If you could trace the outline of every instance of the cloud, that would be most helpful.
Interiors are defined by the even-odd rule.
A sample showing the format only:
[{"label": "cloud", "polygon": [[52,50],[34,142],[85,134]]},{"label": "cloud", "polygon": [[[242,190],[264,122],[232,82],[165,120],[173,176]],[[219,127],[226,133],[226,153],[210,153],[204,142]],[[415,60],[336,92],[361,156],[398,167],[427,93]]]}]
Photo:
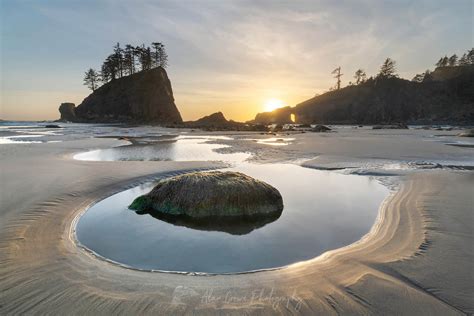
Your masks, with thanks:
[{"label": "cloud", "polygon": [[[259,102],[270,93],[284,97],[288,104],[296,103],[326,90],[334,83],[330,72],[339,65],[343,68],[343,82],[347,83],[358,68],[364,68],[369,75],[375,74],[384,59],[390,56],[397,61],[401,75],[409,78],[431,66],[441,55],[461,52],[472,46],[472,1],[461,0],[450,3],[441,0],[437,1],[273,1],[250,0],[230,1],[203,0],[165,1],[106,1],[63,2],[58,1],[12,4],[1,15],[8,28],[2,28],[3,74],[12,79],[1,89],[12,90],[42,89],[53,90],[50,86],[60,79],[61,92],[70,88],[72,96],[82,84],[82,70],[91,66],[98,67],[115,42],[138,44],[161,40],[166,44],[170,58],[169,73],[180,109],[187,120],[207,114],[212,109],[231,112],[234,119],[250,119],[258,110]],[[28,51],[32,47],[37,48],[38,54]]]}]

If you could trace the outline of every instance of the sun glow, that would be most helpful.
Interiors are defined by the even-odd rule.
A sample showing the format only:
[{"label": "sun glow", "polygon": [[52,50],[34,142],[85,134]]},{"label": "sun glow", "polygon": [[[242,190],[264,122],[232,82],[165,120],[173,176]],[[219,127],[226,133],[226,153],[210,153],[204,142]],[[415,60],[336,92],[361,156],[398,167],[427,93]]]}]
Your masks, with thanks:
[{"label": "sun glow", "polygon": [[274,98],[272,98],[265,101],[264,106],[265,111],[269,112],[284,106],[284,102],[282,100]]}]

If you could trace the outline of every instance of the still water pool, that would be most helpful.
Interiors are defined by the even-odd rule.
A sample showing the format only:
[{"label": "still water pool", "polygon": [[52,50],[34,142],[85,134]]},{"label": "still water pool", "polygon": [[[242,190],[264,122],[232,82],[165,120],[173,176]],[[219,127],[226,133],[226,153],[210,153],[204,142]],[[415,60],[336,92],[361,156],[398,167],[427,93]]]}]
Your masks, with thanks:
[{"label": "still water pool", "polygon": [[250,227],[242,227],[236,231],[216,231],[192,228],[163,221],[146,214],[141,216],[128,209],[128,205],[137,197],[150,191],[154,187],[153,183],[142,185],[111,196],[99,202],[86,211],[77,223],[76,234],[80,243],[101,256],[131,267],[143,269],[190,272],[229,273],[274,268],[313,258],[329,250],[348,245],[358,240],[369,231],[376,218],[380,204],[389,195],[389,190],[372,178],[311,169],[292,164],[259,164],[241,163],[237,166],[226,170],[239,171],[266,182],[277,188],[283,196],[284,208],[282,215],[272,222]]}]

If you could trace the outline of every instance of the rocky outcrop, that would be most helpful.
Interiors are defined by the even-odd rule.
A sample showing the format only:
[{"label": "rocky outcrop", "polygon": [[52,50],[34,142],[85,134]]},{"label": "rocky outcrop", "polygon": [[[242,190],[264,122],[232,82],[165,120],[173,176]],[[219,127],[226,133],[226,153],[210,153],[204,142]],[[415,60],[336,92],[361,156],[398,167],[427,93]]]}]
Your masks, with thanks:
[{"label": "rocky outcrop", "polygon": [[68,108],[68,113],[74,112],[75,117],[68,116],[67,120],[75,122],[128,123],[176,124],[182,123],[182,118],[175,104],[171,84],[166,72],[163,68],[160,67],[144,71],[110,81],[97,89],[87,97],[72,111]]},{"label": "rocky outcrop", "polygon": [[59,108],[60,116],[60,117],[59,121],[63,121],[63,122],[67,121],[72,122],[76,120],[75,109],[75,104],[73,103],[62,103]]},{"label": "rocky outcrop", "polygon": [[210,115],[201,118],[195,121],[188,121],[181,125],[175,127],[198,128],[208,131],[268,131],[267,127],[261,124],[255,124],[236,122],[232,120],[227,120],[222,112],[217,112]]},{"label": "rocky outcrop", "polygon": [[467,130],[457,135],[457,136],[462,137],[474,137],[474,129],[469,129],[471,130]]},{"label": "rocky outcrop", "polygon": [[212,222],[217,223],[227,220],[233,221],[242,218],[247,219],[279,216],[284,208],[282,198],[278,190],[268,184],[238,172],[227,172],[213,171],[211,172],[194,172],[165,179],[159,182],[151,192],[135,199],[129,208],[140,212],[147,212],[153,214],[161,214],[174,217],[182,217],[194,219],[205,219],[208,223]]},{"label": "rocky outcrop", "polygon": [[256,116],[255,121],[287,123],[289,115],[294,114],[296,124],[386,124],[391,125],[400,123],[409,124],[459,124],[472,125],[474,121],[474,65],[467,66],[445,67],[435,70],[432,74],[433,80],[421,82],[414,82],[398,78],[370,79],[360,85],[352,85],[311,98],[291,108],[278,109],[272,112],[261,113]]},{"label": "rocky outcrop", "polygon": [[293,114],[293,110],[291,107],[287,106],[288,107],[283,107],[275,110],[271,112],[265,112],[257,114],[253,122],[255,123],[264,124],[288,124],[293,123],[291,116]]},{"label": "rocky outcrop", "polygon": [[322,133],[331,131],[331,128],[328,127],[323,125],[316,125],[315,127],[311,129],[312,132],[316,132],[321,133],[322,131]]},{"label": "rocky outcrop", "polygon": [[195,121],[189,121],[185,124],[191,127],[218,127],[227,126],[231,124],[232,124],[232,122],[227,120],[222,112],[217,112],[210,115],[206,116],[205,116]]}]

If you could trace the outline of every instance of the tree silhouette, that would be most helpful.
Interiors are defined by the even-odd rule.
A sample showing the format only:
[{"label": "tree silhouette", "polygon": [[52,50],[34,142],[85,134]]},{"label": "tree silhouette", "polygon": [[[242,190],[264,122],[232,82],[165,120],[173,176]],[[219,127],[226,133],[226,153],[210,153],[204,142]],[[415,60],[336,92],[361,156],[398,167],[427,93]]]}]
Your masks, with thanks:
[{"label": "tree silhouette", "polygon": [[138,59],[141,66],[142,71],[151,69],[152,67],[152,60],[151,51],[149,47],[145,47],[144,43],[142,46],[137,46],[136,50],[138,53]]},{"label": "tree silhouette", "polygon": [[474,48],[473,48],[469,50],[467,54],[467,60],[470,65],[474,65]]},{"label": "tree silhouette", "polygon": [[436,64],[434,65],[437,67],[442,67],[443,65],[443,58],[440,58]]},{"label": "tree silhouette", "polygon": [[127,44],[123,52],[123,56],[124,70],[130,75],[134,73],[135,71],[135,57],[134,48],[131,44]]},{"label": "tree silhouette", "polygon": [[414,82],[418,82],[419,83],[423,82],[424,78],[424,74],[417,74],[413,77],[412,81]]},{"label": "tree silhouette", "polygon": [[458,56],[455,54],[454,54],[450,57],[449,57],[448,61],[448,65],[452,67],[457,65],[458,60]]},{"label": "tree silhouette", "polygon": [[154,50],[152,53],[152,59],[153,67],[159,67],[166,68],[168,64],[168,56],[166,52],[165,48],[163,44],[158,42],[154,42],[153,41],[152,46]]},{"label": "tree silhouette", "polygon": [[433,80],[433,78],[431,72],[428,70],[427,69],[424,73],[420,74],[416,74],[412,80],[413,82],[417,82],[419,83],[424,82],[428,82]]},{"label": "tree silhouette", "polygon": [[467,54],[466,53],[462,55],[458,62],[459,67],[460,66],[464,66],[469,65],[469,62],[467,58]]},{"label": "tree silhouette", "polygon": [[97,88],[100,80],[100,76],[99,75],[94,69],[90,68],[86,73],[85,71],[84,84],[85,85],[87,85],[90,90],[95,91]]},{"label": "tree silhouette", "polygon": [[339,90],[341,85],[341,78],[343,74],[341,74],[341,68],[339,65],[339,67],[335,69],[330,73],[336,75],[333,77],[337,79],[336,85],[336,89]]},{"label": "tree silhouette", "polygon": [[[139,64],[141,67],[141,58],[142,50],[140,46],[137,46],[133,48],[134,62],[136,62],[137,68]],[[144,69],[139,69],[142,70]]]},{"label": "tree silhouette", "polygon": [[423,77],[423,82],[428,82],[433,81],[433,77],[431,72],[430,70],[426,70]]},{"label": "tree silhouette", "polygon": [[[153,50],[143,44],[135,47],[129,44],[127,44],[123,50],[120,46],[118,42],[113,47],[113,53],[106,58],[101,67],[100,76],[96,71],[95,73],[94,90],[97,86],[98,81],[101,80],[104,84],[112,80],[136,73],[140,66],[140,71],[148,70],[157,67],[161,67],[166,68],[168,64],[168,57],[164,45],[159,42],[152,42]],[[91,85],[88,81],[87,86]],[[90,69],[86,72],[89,73]]]},{"label": "tree silhouette", "polygon": [[117,74],[120,77],[124,76],[123,75],[123,51],[120,47],[120,45],[117,41],[117,43],[114,47],[114,59],[116,64]]},{"label": "tree silhouette", "polygon": [[104,81],[107,82],[111,80],[113,80],[117,78],[119,73],[119,69],[118,65],[117,56],[114,54],[110,54],[106,59],[102,66],[101,71],[102,69],[102,76]]},{"label": "tree silhouette", "polygon": [[378,75],[376,76],[379,78],[394,78],[399,76],[396,73],[396,62],[393,60],[389,58],[387,58],[384,62],[381,67]]},{"label": "tree silhouette", "polygon": [[355,81],[355,85],[356,83],[357,85],[366,81],[366,74],[363,69],[358,69],[355,73],[354,77]]},{"label": "tree silhouette", "polygon": [[449,58],[446,56],[442,58],[442,62],[441,63],[442,67],[447,67],[449,63]]}]

